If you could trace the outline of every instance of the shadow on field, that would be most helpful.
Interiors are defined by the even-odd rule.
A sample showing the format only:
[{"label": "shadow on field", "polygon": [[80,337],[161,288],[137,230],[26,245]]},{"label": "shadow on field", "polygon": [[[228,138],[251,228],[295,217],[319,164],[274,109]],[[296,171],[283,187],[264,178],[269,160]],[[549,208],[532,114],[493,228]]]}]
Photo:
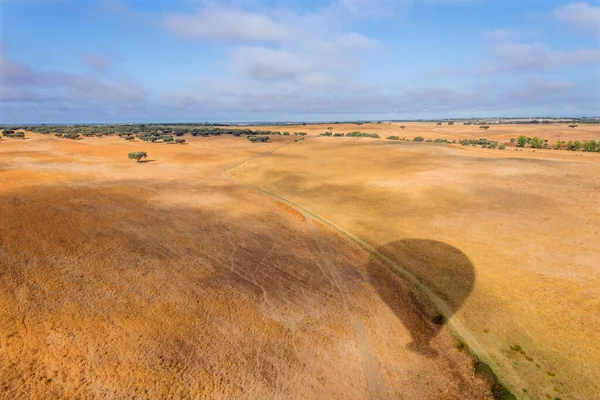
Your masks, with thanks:
[{"label": "shadow on field", "polygon": [[154,162],[157,160],[151,159],[149,160],[141,160],[137,163],[147,163]]},{"label": "shadow on field", "polygon": [[442,315],[418,289],[407,289],[405,281],[379,260],[372,258],[367,267],[369,281],[381,298],[396,315],[410,333],[412,341],[407,348],[430,357],[437,357],[437,352],[431,347],[430,342],[438,333],[447,320],[458,311],[473,289],[475,281],[474,266],[466,255],[453,246],[434,240],[410,239],[388,243],[377,250],[391,259],[400,267],[409,272],[448,304],[450,311],[449,315]]}]

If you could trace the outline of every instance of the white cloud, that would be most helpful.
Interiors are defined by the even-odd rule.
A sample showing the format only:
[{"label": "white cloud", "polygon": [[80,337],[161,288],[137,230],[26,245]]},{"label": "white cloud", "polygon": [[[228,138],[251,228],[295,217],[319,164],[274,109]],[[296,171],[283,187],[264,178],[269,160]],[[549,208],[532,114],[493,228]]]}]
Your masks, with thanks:
[{"label": "white cloud", "polygon": [[569,50],[565,51],[552,49],[542,43],[530,44],[515,42],[503,42],[492,47],[492,54],[497,58],[497,63],[493,65],[486,65],[487,70],[492,71],[547,70],[576,65],[580,65],[591,64],[600,62],[600,49],[587,49]]},{"label": "white cloud", "polygon": [[168,14],[163,17],[162,24],[167,30],[183,36],[205,38],[213,38],[244,42],[275,42],[280,41],[289,35],[288,31],[283,25],[264,14],[249,12],[239,9],[225,7],[209,6],[193,14]]},{"label": "white cloud", "polygon": [[305,57],[293,54],[283,50],[275,50],[265,47],[260,47],[242,46],[236,50],[233,62],[234,69],[238,72],[254,78],[266,80],[276,80],[286,78],[295,79],[303,75],[309,74],[314,67],[310,61]]},{"label": "white cloud", "polygon": [[556,18],[570,25],[576,29],[582,31],[594,33],[600,39],[600,7],[594,6],[584,2],[575,2],[554,9],[553,14]]}]

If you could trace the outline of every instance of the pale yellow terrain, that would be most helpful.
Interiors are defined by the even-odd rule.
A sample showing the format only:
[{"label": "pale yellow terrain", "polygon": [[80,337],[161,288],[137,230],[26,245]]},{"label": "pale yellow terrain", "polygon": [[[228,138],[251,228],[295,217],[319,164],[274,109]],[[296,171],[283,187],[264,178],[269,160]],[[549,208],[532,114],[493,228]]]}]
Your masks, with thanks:
[{"label": "pale yellow terrain", "polygon": [[[242,137],[186,138],[190,144],[178,145],[126,141],[116,137],[90,138],[74,141],[29,133],[26,140],[4,139],[0,143],[0,398],[13,399],[66,398],[135,399],[325,398],[490,399],[490,383],[474,374],[473,360],[456,346],[456,340],[445,326],[434,323],[437,312],[418,289],[392,272],[387,265],[330,226],[278,199],[234,181],[225,172],[230,168],[266,186],[274,184],[270,169],[282,170],[283,192],[308,190],[304,186],[327,183],[288,180],[287,167],[310,180],[319,162],[336,169],[334,160],[310,158],[331,144],[311,139],[305,143],[293,143],[293,138],[275,137],[271,143],[252,144]],[[471,258],[477,265],[483,262],[463,241],[440,236],[446,243],[431,241],[402,243],[410,250],[434,249],[423,260],[443,262],[472,274]],[[316,197],[307,206],[331,211],[329,218],[340,219],[340,211],[348,212],[342,224],[356,217],[372,215],[373,208],[353,195],[332,192],[325,195],[341,202],[337,207],[323,207]],[[391,235],[403,223],[397,208],[381,211],[378,229],[391,240],[429,236],[424,234]],[[577,265],[588,265],[586,247],[575,262],[568,253],[548,267],[586,279]],[[390,178],[385,176],[354,180],[356,187],[372,188],[372,178],[393,186],[400,175]],[[126,159],[128,151],[147,151],[150,159],[141,163]],[[497,335],[496,315],[486,315],[492,335]],[[375,227],[348,225],[361,236]],[[262,161],[247,169],[244,162],[259,157]],[[576,263],[574,271],[564,269],[564,259]],[[595,304],[581,304],[578,309],[592,311]],[[464,319],[474,312],[467,302]],[[574,287],[558,282],[569,294]],[[346,146],[333,145],[331,151],[345,150]],[[423,165],[431,159],[425,147]],[[573,236],[583,244],[591,238]],[[447,243],[460,245],[462,252]]]},{"label": "pale yellow terrain", "polygon": [[[450,324],[472,349],[491,365],[518,398],[600,399],[600,207],[600,154],[549,150],[496,150],[427,143],[420,144],[367,138],[310,137],[306,141],[283,148],[266,157],[251,161],[231,171],[237,178],[285,198],[322,217],[384,254],[400,268],[408,272],[433,293],[450,319]],[[486,137],[492,140],[508,140],[521,134],[549,139],[553,145],[556,138],[581,140],[600,137],[599,127],[590,125],[571,129],[565,125],[531,126],[514,125],[494,126],[484,133],[477,127],[457,125],[451,127],[432,124],[407,124],[404,131],[391,124],[298,126],[310,135],[322,132],[328,126],[343,132],[356,130],[410,138],[419,135],[429,138],[445,137],[451,139]],[[439,242],[461,252],[472,262],[474,274],[470,275],[467,267],[458,269],[441,259],[432,261],[431,254],[438,252]],[[296,128],[276,128],[293,132]]]}]

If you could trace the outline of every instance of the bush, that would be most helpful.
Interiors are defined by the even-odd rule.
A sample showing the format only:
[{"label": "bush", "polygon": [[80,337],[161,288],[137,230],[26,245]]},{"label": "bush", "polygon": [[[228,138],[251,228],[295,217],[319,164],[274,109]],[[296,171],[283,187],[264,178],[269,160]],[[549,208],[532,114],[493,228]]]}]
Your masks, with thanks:
[{"label": "bush", "polygon": [[385,139],[390,140],[398,140],[401,139],[397,136],[389,136]]},{"label": "bush", "polygon": [[288,132],[284,131],[283,134],[284,136],[288,136],[291,134]]},{"label": "bush", "polygon": [[540,138],[536,137],[534,137],[531,142],[531,147],[534,148],[539,149],[543,148],[544,143]]},{"label": "bush", "polygon": [[348,133],[344,136],[349,137],[365,137],[376,138],[380,138],[380,136],[378,134],[374,133],[367,133],[356,131]]},{"label": "bush", "polygon": [[454,123],[455,122],[452,121],[448,122],[448,125],[454,125]]},{"label": "bush", "polygon": [[517,147],[525,147],[525,146],[527,142],[527,137],[523,135],[522,135],[517,138]]},{"label": "bush", "polygon": [[575,124],[571,124],[570,126],[569,124],[569,128],[575,128],[579,126]]},{"label": "bush", "polygon": [[591,140],[587,140],[583,142],[582,150],[585,152],[600,152],[600,141]]},{"label": "bush", "polygon": [[499,148],[497,149],[501,150],[505,150],[506,146],[505,145],[501,145],[497,147]]},{"label": "bush", "polygon": [[335,137],[343,137],[344,135],[343,133],[339,133],[339,132],[332,135]]},{"label": "bush", "polygon": [[186,142],[185,139],[183,139],[177,138],[179,139],[175,139],[175,143],[180,144],[184,144]]},{"label": "bush", "polygon": [[128,159],[134,159],[138,162],[143,158],[147,158],[147,153],[143,151],[138,151],[140,152],[132,152],[128,154]]},{"label": "bush", "polygon": [[247,139],[251,142],[266,142],[270,140],[270,137],[268,136],[247,136]]},{"label": "bush", "polygon": [[405,129],[407,127],[403,125],[399,127],[402,129]]},{"label": "bush", "polygon": [[569,141],[567,144],[567,149],[572,151],[576,151],[580,150],[581,146],[581,144],[580,142],[576,140],[577,141]]},{"label": "bush", "polygon": [[480,129],[484,129],[486,130],[490,128],[490,126],[488,125],[482,125],[481,124]]},{"label": "bush", "polygon": [[450,143],[447,139],[437,138],[439,139],[435,139],[434,142],[437,143]]},{"label": "bush", "polygon": [[423,142],[424,140],[424,138],[420,136],[416,137],[413,140],[413,142]]},{"label": "bush", "polygon": [[442,123],[441,122],[437,122],[436,125],[442,125]]},{"label": "bush", "polygon": [[308,134],[305,132],[294,132],[294,135],[297,136],[305,136]]}]

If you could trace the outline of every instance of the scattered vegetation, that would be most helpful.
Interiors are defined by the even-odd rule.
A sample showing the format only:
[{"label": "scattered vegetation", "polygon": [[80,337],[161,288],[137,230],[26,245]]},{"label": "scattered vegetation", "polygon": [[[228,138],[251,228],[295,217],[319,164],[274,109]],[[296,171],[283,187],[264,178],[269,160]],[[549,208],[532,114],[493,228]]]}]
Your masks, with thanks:
[{"label": "scattered vegetation", "polygon": [[416,137],[413,140],[413,142],[423,142],[424,140],[424,138],[420,136]]}]

